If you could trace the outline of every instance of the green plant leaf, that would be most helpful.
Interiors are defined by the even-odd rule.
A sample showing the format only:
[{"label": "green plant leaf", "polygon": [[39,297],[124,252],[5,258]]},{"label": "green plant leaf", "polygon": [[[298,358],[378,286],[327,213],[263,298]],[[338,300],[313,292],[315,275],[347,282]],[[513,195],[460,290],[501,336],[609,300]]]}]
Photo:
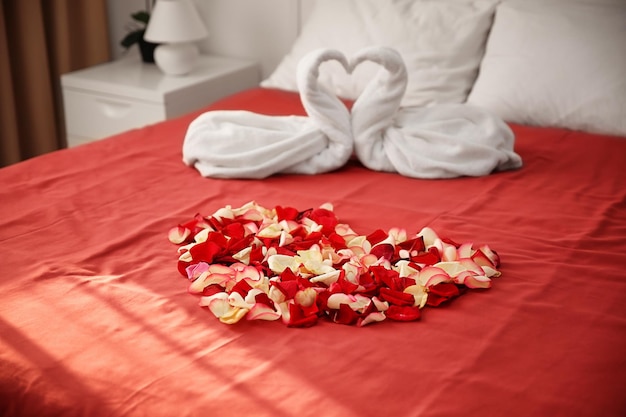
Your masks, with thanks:
[{"label": "green plant leaf", "polygon": [[128,48],[142,39],[145,31],[143,30],[139,30],[128,33],[123,39],[122,39],[120,43],[122,47]]},{"label": "green plant leaf", "polygon": [[148,24],[149,18],[150,18],[150,14],[148,12],[144,11],[139,11],[132,14],[131,17],[135,20],[142,23],[147,24]]}]

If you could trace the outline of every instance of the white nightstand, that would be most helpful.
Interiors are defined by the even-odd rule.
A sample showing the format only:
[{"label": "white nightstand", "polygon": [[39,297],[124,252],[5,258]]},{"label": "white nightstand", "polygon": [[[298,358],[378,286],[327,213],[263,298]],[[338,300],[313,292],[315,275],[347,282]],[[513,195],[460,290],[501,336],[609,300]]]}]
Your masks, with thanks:
[{"label": "white nightstand", "polygon": [[200,108],[224,96],[258,85],[260,81],[260,71],[257,63],[236,59],[212,56],[201,56],[197,66],[189,75],[177,77],[166,76],[153,64],[143,64],[138,56],[130,56],[122,59],[66,74],[61,76],[68,147],[74,146],[99,139],[124,131],[178,116]]}]

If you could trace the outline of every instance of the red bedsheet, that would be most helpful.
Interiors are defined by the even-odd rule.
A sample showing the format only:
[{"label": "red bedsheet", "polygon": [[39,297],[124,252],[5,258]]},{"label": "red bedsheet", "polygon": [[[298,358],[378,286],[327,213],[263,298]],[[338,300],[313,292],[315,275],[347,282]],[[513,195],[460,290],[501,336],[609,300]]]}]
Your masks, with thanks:
[{"label": "red bedsheet", "polygon": [[[626,411],[626,139],[556,129],[512,126],[517,136],[516,149],[526,163],[522,169],[483,177],[445,180],[416,180],[393,174],[368,171],[355,162],[337,172],[316,176],[276,176],[262,181],[205,179],[181,163],[181,145],[185,128],[197,113],[87,145],[53,153],[0,170],[0,415],[11,416],[360,416],[626,416]],[[187,282],[176,272],[176,247],[167,240],[168,229],[198,213],[209,214],[227,204],[240,205],[253,199],[265,206],[288,205],[303,209],[331,201],[339,218],[361,233],[398,226],[415,233],[426,225],[457,241],[491,245],[502,257],[502,275],[489,290],[471,292],[438,309],[427,309],[420,322],[402,323],[388,321],[360,328],[323,322],[309,329],[289,329],[279,322],[242,322],[231,326],[220,323],[187,292]],[[303,113],[297,94],[256,88],[218,102],[209,109],[244,109],[271,114]]]}]

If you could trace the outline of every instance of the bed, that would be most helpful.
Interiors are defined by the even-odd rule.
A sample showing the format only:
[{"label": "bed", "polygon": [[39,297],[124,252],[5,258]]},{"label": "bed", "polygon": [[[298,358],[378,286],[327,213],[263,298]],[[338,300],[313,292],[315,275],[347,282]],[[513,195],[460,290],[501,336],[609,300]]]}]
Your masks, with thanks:
[{"label": "bed", "polygon": [[[328,28],[346,31],[374,16],[386,22],[375,2],[318,1],[294,48],[262,86],[230,96],[187,115],[84,145],[51,153],[0,169],[0,415],[7,416],[455,416],[622,416],[626,414],[626,171],[625,57],[619,39],[626,39],[625,8],[619,2],[577,3],[566,10],[537,2],[448,2],[443,15],[441,2],[408,2],[394,3],[406,19],[435,12],[438,26],[453,25],[462,36],[445,38],[442,45],[452,45],[448,58],[427,67],[458,66],[462,49],[464,74],[448,71],[446,76],[413,68],[406,48],[419,47],[389,30],[382,31],[402,54],[421,82],[408,85],[404,106],[436,106],[441,102],[469,102],[505,119],[515,136],[514,148],[524,165],[483,175],[426,180],[367,168],[354,156],[338,169],[316,175],[278,174],[262,179],[204,177],[181,161],[183,140],[191,123],[205,112],[244,110],[270,116],[307,114],[288,74],[300,54],[316,42],[350,51],[380,39],[374,30],[367,31],[369,38],[349,41]],[[242,320],[225,325],[189,291],[189,280],[179,272],[179,246],[169,241],[171,230],[201,214],[206,219],[225,207],[240,207],[251,202],[270,209],[292,207],[303,212],[330,204],[338,220],[362,235],[401,227],[413,235],[426,226],[448,241],[492,247],[500,261],[490,289],[461,286],[462,296],[422,309],[419,321],[385,320],[357,327],[323,314],[310,326],[286,326],[282,320]],[[347,76],[330,68],[323,75],[350,107],[367,72]],[[327,26],[332,19],[341,19],[342,26]],[[409,26],[391,25],[406,34]]]}]

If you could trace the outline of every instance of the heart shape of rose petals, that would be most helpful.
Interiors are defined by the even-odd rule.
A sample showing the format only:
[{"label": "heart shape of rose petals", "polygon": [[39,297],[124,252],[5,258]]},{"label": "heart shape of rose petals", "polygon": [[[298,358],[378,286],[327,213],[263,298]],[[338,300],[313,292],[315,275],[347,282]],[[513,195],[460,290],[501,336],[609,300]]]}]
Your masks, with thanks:
[{"label": "heart shape of rose petals", "polygon": [[500,257],[486,245],[475,247],[470,243],[458,244],[449,239],[441,238],[430,228],[424,228],[418,233],[410,235],[404,229],[394,228],[387,232],[376,230],[368,235],[357,234],[346,224],[339,222],[330,204],[302,211],[289,207],[276,206],[272,210],[251,202],[237,208],[225,206],[209,216],[196,215],[193,219],[170,229],[169,240],[179,246],[178,270],[189,282],[188,291],[200,298],[199,303],[223,323],[233,324],[243,320],[280,320],[289,327],[310,327],[323,318],[333,323],[362,326],[387,320],[412,321],[420,319],[423,308],[441,306],[472,289],[490,289],[491,278],[499,276]]}]

